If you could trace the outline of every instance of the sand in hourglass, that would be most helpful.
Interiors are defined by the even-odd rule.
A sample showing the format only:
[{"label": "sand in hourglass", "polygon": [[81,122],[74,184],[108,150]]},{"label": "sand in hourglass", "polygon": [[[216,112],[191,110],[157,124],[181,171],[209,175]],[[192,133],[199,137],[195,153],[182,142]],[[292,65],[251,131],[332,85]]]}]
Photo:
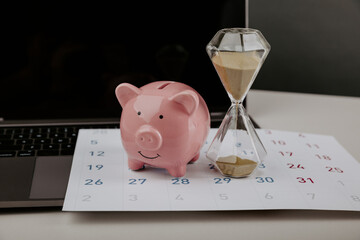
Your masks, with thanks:
[{"label": "sand in hourglass", "polygon": [[248,159],[244,159],[237,156],[231,155],[232,156],[223,157],[219,157],[216,163],[217,166],[224,176],[225,175],[233,177],[245,177],[251,174],[257,166],[257,162]]},{"label": "sand in hourglass", "polygon": [[245,94],[246,94],[254,74],[256,70],[260,63],[261,57],[265,50],[257,50],[259,51],[239,52],[227,52],[221,51],[214,55],[211,59],[222,82],[227,92],[237,101],[242,101]]},{"label": "sand in hourglass", "polygon": [[[232,98],[238,102],[242,101],[249,89],[255,73],[260,63],[262,55],[264,54],[264,50],[258,50],[260,51],[238,52],[219,52],[212,57],[212,61],[221,80],[226,90]],[[225,157],[219,157],[216,161],[216,165],[223,175],[234,177],[245,177],[251,174],[257,166],[257,162],[239,157],[234,155],[232,155]]]}]

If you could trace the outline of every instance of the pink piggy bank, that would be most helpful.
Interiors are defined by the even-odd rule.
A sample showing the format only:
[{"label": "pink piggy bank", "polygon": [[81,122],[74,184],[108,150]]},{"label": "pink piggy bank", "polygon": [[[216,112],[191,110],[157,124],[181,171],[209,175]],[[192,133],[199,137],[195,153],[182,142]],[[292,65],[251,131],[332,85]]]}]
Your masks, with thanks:
[{"label": "pink piggy bank", "polygon": [[116,95],[119,102],[123,109],[120,122],[120,127],[122,142],[128,156],[128,165],[130,169],[135,170],[141,169],[147,164],[155,167],[164,168],[174,177],[181,177],[185,175],[187,163],[196,161],[199,158],[200,150],[204,143],[210,128],[210,118],[208,109],[206,104],[202,97],[192,88],[182,83],[169,81],[160,81],[151,83],[139,88],[127,83],[120,84],[116,89]]}]

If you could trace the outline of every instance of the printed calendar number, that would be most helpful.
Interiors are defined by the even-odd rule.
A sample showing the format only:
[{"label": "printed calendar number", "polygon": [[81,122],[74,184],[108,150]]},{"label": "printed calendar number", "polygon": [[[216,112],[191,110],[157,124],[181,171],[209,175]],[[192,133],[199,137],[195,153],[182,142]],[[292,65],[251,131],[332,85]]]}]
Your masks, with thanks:
[{"label": "printed calendar number", "polygon": [[138,200],[138,196],[136,194],[133,194],[129,195],[129,196],[128,200],[131,201],[137,201]]},{"label": "printed calendar number", "polygon": [[343,186],[344,186],[346,185],[342,182],[344,181],[338,180],[338,183],[342,185]]},{"label": "printed calendar number", "polygon": [[222,200],[228,200],[229,198],[228,194],[222,193],[223,194],[219,194],[219,198]]},{"label": "printed calendar number", "polygon": [[140,179],[130,178],[128,182],[129,185],[141,185],[145,183],[147,179],[145,178]]},{"label": "printed calendar number", "polygon": [[314,149],[315,148],[316,149],[320,149],[320,146],[317,144],[310,143],[306,143],[306,146],[309,148]]},{"label": "printed calendar number", "polygon": [[303,166],[300,164],[287,163],[287,165],[288,165],[290,169],[305,169],[304,166]]},{"label": "printed calendar number", "polygon": [[265,196],[265,198],[269,200],[274,199],[274,196],[269,193],[266,193]]},{"label": "printed calendar number", "polygon": [[213,178],[215,184],[224,184],[222,183],[229,184],[231,182],[231,178],[226,177],[224,178]]},{"label": "printed calendar number", "polygon": [[271,177],[256,177],[257,182],[260,183],[273,183],[274,181],[275,180]]},{"label": "printed calendar number", "polygon": [[186,185],[190,184],[190,180],[186,178],[180,178],[182,179],[178,178],[173,178],[175,179],[171,179],[173,185]]},{"label": "printed calendar number", "polygon": [[351,195],[352,200],[356,202],[360,202],[360,197],[356,195]]},{"label": "printed calendar number", "polygon": [[91,157],[95,157],[93,156],[100,157],[104,157],[105,156],[105,152],[103,151],[91,151],[89,152]]},{"label": "printed calendar number", "polygon": [[307,193],[308,197],[309,195],[312,201],[313,200],[315,199],[315,193]]},{"label": "printed calendar number", "polygon": [[211,163],[208,164],[210,170],[211,168],[211,170],[214,169],[215,169],[215,165]]},{"label": "printed calendar number", "polygon": [[309,178],[297,177],[299,183],[310,183],[314,184],[314,180],[313,182],[312,178]]},{"label": "printed calendar number", "polygon": [[240,153],[242,153],[242,155],[249,156],[253,156],[254,154],[255,153],[251,150],[244,150]]},{"label": "printed calendar number", "polygon": [[85,185],[102,185],[103,183],[101,179],[96,180],[96,181],[92,179],[86,179],[85,182],[84,186]]},{"label": "printed calendar number", "polygon": [[286,142],[282,140],[271,140],[271,141],[274,145],[278,145],[285,146],[286,144]]},{"label": "printed calendar number", "polygon": [[184,199],[181,194],[178,194],[175,199],[176,200],[180,200],[180,201],[184,200]]},{"label": "printed calendar number", "polygon": [[91,140],[90,143],[92,145],[97,145],[99,143],[98,140]]},{"label": "printed calendar number", "polygon": [[94,135],[107,135],[108,131],[105,129],[95,129],[93,132]]},{"label": "printed calendar number", "polygon": [[344,173],[344,171],[337,167],[334,167],[326,166],[326,169],[328,169],[328,172],[337,173]]},{"label": "printed calendar number", "polygon": [[265,164],[263,163],[262,163],[258,165],[258,168],[266,168]]},{"label": "printed calendar number", "polygon": [[286,157],[291,157],[293,154],[293,152],[285,151],[287,152],[279,151],[280,155]]},{"label": "printed calendar number", "polygon": [[298,137],[303,138],[307,137],[302,133],[300,133],[299,132]]},{"label": "printed calendar number", "polygon": [[317,158],[323,160],[321,159],[326,160],[331,160],[331,157],[327,155],[325,155],[315,154],[315,155]]},{"label": "printed calendar number", "polygon": [[91,200],[91,195],[83,195],[82,200],[84,202],[90,202]]},{"label": "printed calendar number", "polygon": [[91,171],[94,170],[100,170],[104,167],[102,166],[104,165],[100,164],[95,165],[91,164],[86,166],[89,168],[87,169]]}]

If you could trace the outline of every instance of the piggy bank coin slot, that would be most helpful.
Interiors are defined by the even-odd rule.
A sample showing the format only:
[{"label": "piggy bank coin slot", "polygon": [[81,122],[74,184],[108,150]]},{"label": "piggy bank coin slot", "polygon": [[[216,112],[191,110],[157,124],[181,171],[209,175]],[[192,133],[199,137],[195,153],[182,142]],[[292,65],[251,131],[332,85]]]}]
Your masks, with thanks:
[{"label": "piggy bank coin slot", "polygon": [[158,88],[159,90],[163,89],[170,84],[172,83],[170,82],[166,82],[168,83],[165,83],[159,86]]}]

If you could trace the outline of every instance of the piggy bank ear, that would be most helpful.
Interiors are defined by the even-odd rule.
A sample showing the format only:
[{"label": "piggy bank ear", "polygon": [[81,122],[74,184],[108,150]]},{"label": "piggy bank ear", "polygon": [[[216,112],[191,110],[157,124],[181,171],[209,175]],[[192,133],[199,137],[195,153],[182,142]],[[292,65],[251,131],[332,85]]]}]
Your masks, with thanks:
[{"label": "piggy bank ear", "polygon": [[169,98],[170,101],[174,101],[177,103],[190,115],[197,110],[199,103],[199,98],[197,94],[193,91],[189,90],[185,90]]},{"label": "piggy bank ear", "polygon": [[138,88],[128,83],[123,83],[119,85],[118,85],[115,91],[116,96],[119,102],[122,107],[123,108],[129,100],[137,96],[141,93],[141,90]]}]

